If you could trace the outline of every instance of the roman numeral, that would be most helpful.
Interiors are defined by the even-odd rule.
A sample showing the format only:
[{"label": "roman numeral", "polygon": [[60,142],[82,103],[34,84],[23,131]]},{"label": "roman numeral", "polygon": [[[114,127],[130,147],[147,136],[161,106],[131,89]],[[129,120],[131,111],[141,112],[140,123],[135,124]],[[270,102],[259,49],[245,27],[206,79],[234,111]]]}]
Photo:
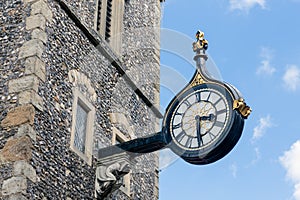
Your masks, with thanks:
[{"label": "roman numeral", "polygon": [[176,136],[175,137],[177,141],[181,142],[185,135],[184,131],[182,131]]},{"label": "roman numeral", "polygon": [[223,98],[219,98],[214,104],[216,106],[222,99]]},{"label": "roman numeral", "polygon": [[210,97],[212,92],[209,92],[209,94],[206,100],[207,101],[208,101]]},{"label": "roman numeral", "polygon": [[182,115],[184,114],[182,113],[176,112],[175,115],[183,116]]},{"label": "roman numeral", "polygon": [[191,103],[187,100],[186,99],[183,103],[188,107],[192,106],[191,105]]},{"label": "roman numeral", "polygon": [[177,129],[181,127],[183,125],[180,123],[172,126],[173,129]]},{"label": "roman numeral", "polygon": [[224,113],[228,110],[225,109],[223,109],[218,111],[217,110],[216,115],[219,115]]},{"label": "roman numeral", "polygon": [[209,135],[212,141],[213,140],[214,140],[215,137],[216,139],[216,136],[210,132],[209,131]]},{"label": "roman numeral", "polygon": [[199,92],[195,94],[196,96],[196,102],[200,102],[201,100],[201,96]]},{"label": "roman numeral", "polygon": [[188,138],[185,145],[187,147],[191,147],[192,145],[193,138],[189,137]]},{"label": "roman numeral", "polygon": [[218,127],[223,127],[225,123],[223,122],[217,121],[213,124]]}]

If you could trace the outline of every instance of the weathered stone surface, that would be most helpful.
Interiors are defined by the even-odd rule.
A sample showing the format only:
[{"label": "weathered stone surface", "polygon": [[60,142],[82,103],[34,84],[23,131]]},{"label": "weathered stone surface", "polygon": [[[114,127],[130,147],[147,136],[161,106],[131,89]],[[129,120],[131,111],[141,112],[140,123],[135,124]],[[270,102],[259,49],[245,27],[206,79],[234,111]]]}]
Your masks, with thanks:
[{"label": "weathered stone surface", "polygon": [[40,58],[42,57],[42,54],[44,50],[44,46],[42,41],[38,39],[33,39],[24,43],[22,47],[20,48],[19,55],[19,59],[25,58],[27,57],[36,56]]},{"label": "weathered stone surface", "polygon": [[92,101],[96,101],[97,97],[97,95],[94,88],[92,86],[90,81],[88,77],[82,73],[77,71],[78,70],[70,70],[68,73],[68,78],[71,83],[76,87],[77,86],[83,85],[87,88],[85,94],[87,96],[89,96]]},{"label": "weathered stone surface", "polygon": [[1,125],[3,128],[17,126],[23,124],[33,124],[34,122],[35,109],[34,108],[32,105],[23,105],[25,106],[20,106],[13,109],[8,112],[6,117],[2,120]]},{"label": "weathered stone surface", "polygon": [[37,39],[41,40],[45,45],[47,41],[47,35],[43,30],[39,29],[34,29],[31,34],[32,38],[33,39]]},{"label": "weathered stone surface", "polygon": [[16,161],[14,164],[14,168],[13,172],[15,176],[21,176],[23,175],[28,178],[33,182],[36,182],[36,172],[35,170],[30,164],[23,160],[19,161]]},{"label": "weathered stone surface", "polygon": [[38,1],[33,4],[32,3],[31,9],[32,9],[31,11],[31,15],[42,14],[46,19],[46,21],[47,19],[50,23],[52,19],[52,13],[46,2],[44,0],[40,0]]},{"label": "weathered stone surface", "polygon": [[115,125],[115,127],[116,127],[124,133],[128,134],[131,140],[135,138],[133,129],[130,125],[128,119],[124,114],[125,113],[109,113],[109,116],[111,123]]},{"label": "weathered stone surface", "polygon": [[18,96],[19,98],[19,104],[22,105],[31,104],[36,108],[41,111],[43,111],[43,101],[42,99],[35,91],[31,90],[27,90],[23,92],[20,92]]},{"label": "weathered stone surface", "polygon": [[13,177],[7,180],[3,181],[2,190],[2,195],[4,195],[4,196],[18,193],[23,192],[27,189],[27,183],[26,178],[22,177]]},{"label": "weathered stone surface", "polygon": [[[37,133],[36,140],[33,144],[30,163],[36,170],[38,181],[34,183],[28,179],[27,199],[93,199],[95,188],[95,165],[96,161],[93,157],[93,166],[89,165],[70,149],[70,129],[72,122],[72,105],[74,98],[72,91],[75,86],[95,106],[96,114],[94,137],[94,153],[98,151],[100,145],[109,146],[112,140],[114,125],[124,133],[128,132],[126,124],[134,130],[136,137],[144,136],[155,131],[154,125],[155,117],[151,111],[135,93],[111,62],[118,57],[109,46],[110,45],[95,32],[94,34],[103,50],[99,52],[56,1],[51,1],[44,0],[53,13],[52,24],[45,20],[47,26],[43,29],[44,23],[29,24],[27,19],[27,30],[25,21],[32,12],[32,5],[38,0],[11,0],[0,7],[0,11],[5,17],[3,30],[0,34],[3,40],[0,52],[5,54],[5,60],[0,60],[1,69],[4,76],[0,78],[0,98],[5,100],[0,103],[0,122],[7,114],[9,102],[5,101],[14,95],[18,96],[17,103],[31,102],[35,106],[32,100],[22,102],[25,96],[29,96],[31,100],[32,94],[24,91],[9,94],[8,87],[9,80],[16,79],[29,74],[36,75],[38,80],[42,80],[36,72],[27,74],[25,58],[35,55],[45,62],[47,72],[45,82],[39,81],[38,95],[43,99],[43,110],[36,111],[34,127]],[[152,84],[159,82],[159,62],[155,42],[159,37],[152,29],[159,21],[159,1],[155,0],[144,1],[136,0],[131,0],[125,2],[124,25],[124,32],[122,40],[123,52],[121,65],[128,69],[133,80],[146,94],[155,103]],[[116,200],[140,199],[147,200],[155,200],[157,191],[152,190],[155,185],[155,179],[154,170],[156,158],[150,153],[138,159],[138,163],[130,177],[132,197],[127,196],[123,191],[117,191],[112,198]],[[93,29],[95,23],[96,1],[83,1],[65,0],[66,4],[70,7],[83,23],[88,24],[88,28]],[[31,39],[39,40],[38,48],[44,49],[41,54],[25,52],[21,47],[24,42]],[[111,112],[125,114],[121,119],[126,118],[127,122],[112,124],[108,116]],[[12,128],[10,132],[6,129],[2,129],[5,135],[15,138],[27,134],[25,130]],[[77,82],[68,81],[68,72],[75,70],[84,75],[78,78]],[[10,17],[7,13],[17,9],[16,14]],[[5,180],[12,176],[0,174]],[[23,52],[18,60],[19,50]],[[45,36],[43,30],[47,35],[47,39],[45,44]],[[13,163],[6,163],[13,168]],[[11,175],[14,169],[6,169],[10,171]],[[6,145],[7,138],[2,146]],[[36,14],[45,17],[40,13]],[[145,31],[144,27],[149,27]]]},{"label": "weathered stone surface", "polygon": [[39,0],[23,0],[24,3],[32,3],[37,1]]},{"label": "weathered stone surface", "polygon": [[35,56],[33,57],[28,57],[25,61],[25,74],[34,74],[43,81],[45,81],[45,63],[37,57]]},{"label": "weathered stone surface", "polygon": [[36,132],[31,125],[25,124],[23,125],[22,125],[18,128],[18,132],[16,133],[15,137],[19,137],[28,136],[34,141],[36,141],[36,134],[37,134]]},{"label": "weathered stone surface", "polygon": [[23,160],[30,160],[32,156],[32,152],[31,148],[32,146],[30,138],[26,136],[22,137],[8,140],[1,152],[1,154],[0,152],[3,161],[8,162]]},{"label": "weathered stone surface", "polygon": [[27,199],[24,195],[20,194],[13,194],[15,195],[10,195],[8,199],[9,200],[27,200]]},{"label": "weathered stone surface", "polygon": [[38,88],[39,81],[37,77],[34,75],[27,75],[29,76],[24,76],[20,78],[17,79],[13,79],[9,81],[8,86],[9,93],[16,93],[21,92],[27,90],[32,90],[36,92],[37,92]]},{"label": "weathered stone surface", "polygon": [[26,28],[27,30],[31,30],[35,28],[39,28],[43,30],[45,30],[46,19],[45,18],[42,14],[37,14],[26,18]]}]

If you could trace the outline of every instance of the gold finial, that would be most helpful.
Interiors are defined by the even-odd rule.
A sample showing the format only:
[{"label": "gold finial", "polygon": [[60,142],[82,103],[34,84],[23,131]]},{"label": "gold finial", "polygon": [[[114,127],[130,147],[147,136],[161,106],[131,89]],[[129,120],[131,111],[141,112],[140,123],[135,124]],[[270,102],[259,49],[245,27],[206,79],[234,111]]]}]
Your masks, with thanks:
[{"label": "gold finial", "polygon": [[205,38],[204,40],[204,32],[203,32],[200,30],[199,29],[196,33],[196,37],[197,41],[195,42],[193,42],[193,51],[196,52],[203,50],[207,50],[208,48],[208,42]]}]

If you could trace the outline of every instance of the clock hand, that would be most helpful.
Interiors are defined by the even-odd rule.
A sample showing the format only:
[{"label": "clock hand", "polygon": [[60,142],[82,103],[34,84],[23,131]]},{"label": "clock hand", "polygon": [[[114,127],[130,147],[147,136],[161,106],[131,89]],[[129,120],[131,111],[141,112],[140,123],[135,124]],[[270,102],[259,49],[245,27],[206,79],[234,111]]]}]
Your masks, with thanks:
[{"label": "clock hand", "polygon": [[[203,120],[207,120],[212,121],[215,117],[215,115],[213,114],[209,114],[209,116],[202,116],[200,117],[199,115],[199,120],[202,121]],[[198,116],[198,115],[197,114],[197,116]]]},{"label": "clock hand", "polygon": [[[214,114],[209,114],[209,116],[201,116],[201,117],[199,116],[199,127],[201,127],[201,121],[213,121],[215,117],[215,115]],[[202,135],[205,135],[207,132],[206,130],[205,133],[201,135],[200,133],[201,137],[202,137]],[[204,125],[206,125],[205,123]],[[204,128],[204,129],[206,129]],[[201,139],[202,140],[202,139]]]},{"label": "clock hand", "polygon": [[200,122],[201,118],[199,115],[196,115],[195,119],[196,121],[197,136],[197,140],[200,147],[202,145],[200,144],[204,144],[203,143],[201,132]]}]

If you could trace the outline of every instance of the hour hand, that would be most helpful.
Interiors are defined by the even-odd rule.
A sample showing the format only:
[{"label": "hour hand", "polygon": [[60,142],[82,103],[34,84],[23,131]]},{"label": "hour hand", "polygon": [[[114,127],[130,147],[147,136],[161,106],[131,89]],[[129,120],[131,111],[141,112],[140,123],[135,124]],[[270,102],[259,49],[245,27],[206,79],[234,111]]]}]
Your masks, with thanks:
[{"label": "hour hand", "polygon": [[214,114],[209,114],[209,116],[203,116],[199,117],[201,121],[203,120],[204,121],[208,121],[206,120],[210,121],[214,120],[215,116]]}]

